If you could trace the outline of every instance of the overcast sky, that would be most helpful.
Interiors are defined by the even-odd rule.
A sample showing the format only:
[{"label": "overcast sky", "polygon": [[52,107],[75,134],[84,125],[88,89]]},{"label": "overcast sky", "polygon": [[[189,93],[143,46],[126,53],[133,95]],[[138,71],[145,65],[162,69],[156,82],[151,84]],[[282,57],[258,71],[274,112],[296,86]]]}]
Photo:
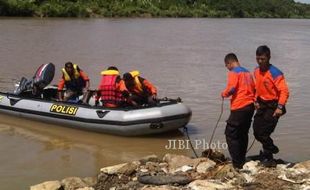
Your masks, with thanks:
[{"label": "overcast sky", "polygon": [[295,0],[295,2],[299,2],[306,3],[310,4],[310,0]]}]

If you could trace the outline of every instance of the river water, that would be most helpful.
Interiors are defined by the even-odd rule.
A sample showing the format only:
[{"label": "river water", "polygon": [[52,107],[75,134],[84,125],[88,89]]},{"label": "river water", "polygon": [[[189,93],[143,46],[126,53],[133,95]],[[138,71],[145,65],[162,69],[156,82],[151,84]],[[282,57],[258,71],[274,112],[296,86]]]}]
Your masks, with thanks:
[{"label": "river water", "polygon": [[[100,71],[111,65],[117,66],[122,73],[134,69],[139,69],[142,75],[158,87],[160,97],[180,97],[193,111],[192,120],[188,126],[190,135],[199,154],[206,146],[199,145],[200,142],[208,142],[221,109],[220,91],[226,86],[226,69],[222,60],[226,54],[232,52],[236,53],[242,65],[252,71],[256,66],[255,51],[259,45],[266,44],[271,48],[272,54],[271,62],[284,72],[291,92],[287,107],[288,113],[281,119],[273,136],[281,151],[276,157],[291,161],[300,161],[310,158],[309,137],[310,130],[308,121],[310,104],[309,100],[310,74],[309,76],[310,20],[278,19],[46,19],[0,18],[0,91],[12,91],[14,82],[23,76],[30,78],[38,66],[44,63],[53,62],[56,66],[56,73],[53,83],[57,83],[60,77],[60,70],[66,61],[77,63],[90,76],[92,88],[96,88],[100,78]],[[149,154],[163,155],[169,153],[193,155],[191,150],[180,146],[178,150],[165,149],[170,140],[184,140],[182,133],[177,132],[149,137],[140,137],[126,138],[71,129],[45,123],[26,120],[0,114],[0,189],[26,189],[31,185],[48,180],[59,180],[68,176],[76,176],[83,177],[96,175],[101,167],[133,160]],[[216,132],[213,145],[225,149],[225,140],[224,133],[225,121],[229,114],[229,99],[224,102],[224,113]],[[257,154],[261,146],[256,142],[248,154]],[[251,131],[251,141],[253,136]]]}]

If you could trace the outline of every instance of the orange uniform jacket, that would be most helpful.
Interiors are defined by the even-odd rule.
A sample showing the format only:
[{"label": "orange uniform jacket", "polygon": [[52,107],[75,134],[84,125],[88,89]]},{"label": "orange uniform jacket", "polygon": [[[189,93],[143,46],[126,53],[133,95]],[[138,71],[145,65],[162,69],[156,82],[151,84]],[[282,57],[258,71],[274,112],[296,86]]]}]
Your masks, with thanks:
[{"label": "orange uniform jacket", "polygon": [[278,104],[283,105],[285,105],[289,96],[289,91],[283,74],[279,69],[272,65],[270,65],[270,69],[265,72],[261,72],[258,66],[255,70],[254,74],[256,85],[256,98],[259,97],[264,100],[273,100],[278,101]]},{"label": "orange uniform jacket", "polygon": [[232,96],[231,101],[231,110],[237,110],[242,108],[254,102],[255,98],[255,84],[252,76],[250,72],[249,71],[242,67],[235,67],[235,68],[228,72],[228,80],[226,89],[222,92],[222,97],[227,97]]},{"label": "orange uniform jacket", "polygon": [[[58,84],[58,89],[59,91],[63,90],[64,86],[65,86],[65,82],[66,82],[64,78],[64,77],[63,75]],[[80,70],[79,73],[81,78],[85,81],[89,81],[89,79],[87,75],[84,71]]]}]

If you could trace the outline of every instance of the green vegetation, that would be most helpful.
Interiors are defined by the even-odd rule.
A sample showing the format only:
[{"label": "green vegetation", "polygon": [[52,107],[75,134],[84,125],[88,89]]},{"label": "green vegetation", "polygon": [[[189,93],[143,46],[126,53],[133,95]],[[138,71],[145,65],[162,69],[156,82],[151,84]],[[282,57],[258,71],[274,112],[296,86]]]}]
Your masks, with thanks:
[{"label": "green vegetation", "polygon": [[292,0],[0,0],[0,16],[25,16],[48,17],[219,17],[252,18],[310,18],[310,5],[300,3],[296,3]]}]

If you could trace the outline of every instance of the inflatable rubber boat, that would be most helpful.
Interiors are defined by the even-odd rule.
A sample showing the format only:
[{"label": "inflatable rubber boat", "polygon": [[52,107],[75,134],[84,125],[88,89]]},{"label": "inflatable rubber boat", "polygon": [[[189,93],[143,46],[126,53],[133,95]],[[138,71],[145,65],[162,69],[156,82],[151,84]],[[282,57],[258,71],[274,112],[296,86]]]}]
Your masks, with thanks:
[{"label": "inflatable rubber boat", "polygon": [[58,125],[87,130],[125,136],[134,136],[161,133],[177,129],[185,126],[189,121],[191,117],[191,110],[182,103],[180,99],[170,99],[166,98],[158,101],[156,105],[151,106],[147,105],[139,107],[113,108],[105,108],[101,106],[96,106],[94,102],[86,105],[85,104],[65,102],[58,102],[56,98],[58,90],[55,86],[46,86],[53,80],[55,67],[52,62],[47,64],[42,64],[37,70],[33,77],[29,80],[23,77],[15,86],[16,87],[13,93],[6,93],[0,92],[0,113],[10,114],[15,116],[57,124]]},{"label": "inflatable rubber boat", "polygon": [[173,130],[175,130],[184,126],[188,123],[191,117],[191,110],[178,99],[163,99],[153,106],[147,106],[136,108],[131,107],[123,108],[105,108],[101,106],[79,104],[75,103],[59,102],[52,98],[57,92],[57,89],[53,88],[47,88],[43,90],[42,97],[29,97],[26,95],[18,95],[11,93],[4,93],[0,92],[0,113],[8,114],[29,119],[52,123],[63,126],[117,135],[126,136],[135,136],[161,133]]}]

